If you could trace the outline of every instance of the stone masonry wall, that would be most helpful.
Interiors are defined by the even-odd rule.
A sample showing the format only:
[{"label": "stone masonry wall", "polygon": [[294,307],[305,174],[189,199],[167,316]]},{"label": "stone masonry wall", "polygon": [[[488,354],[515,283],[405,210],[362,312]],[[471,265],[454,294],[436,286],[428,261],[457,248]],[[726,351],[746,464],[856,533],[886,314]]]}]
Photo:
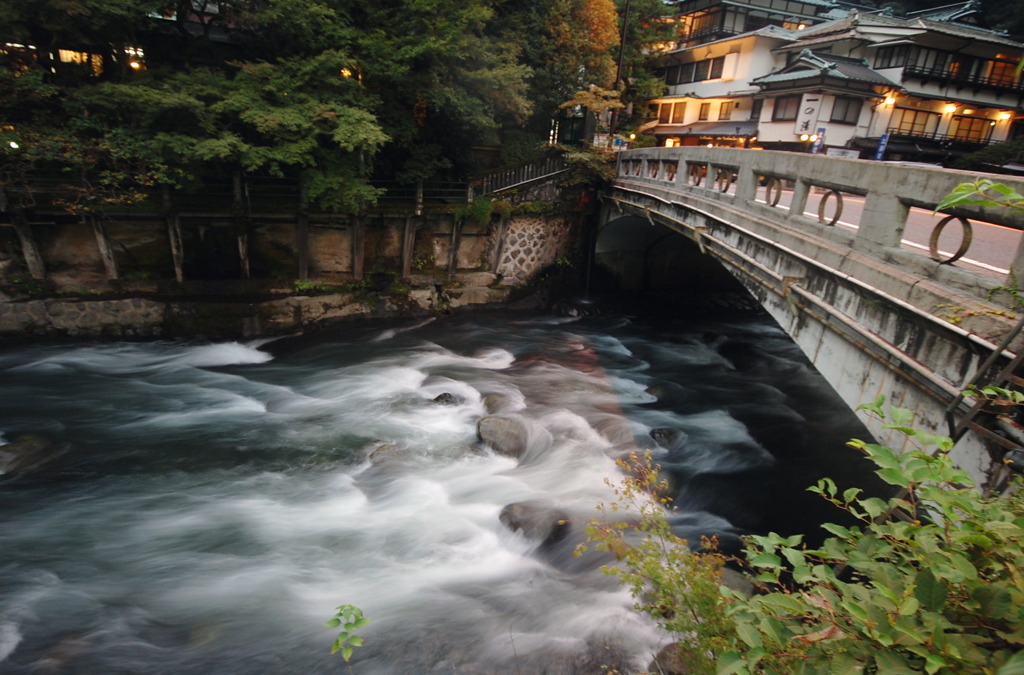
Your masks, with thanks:
[{"label": "stone masonry wall", "polygon": [[552,264],[561,256],[565,254],[571,241],[572,227],[569,218],[560,218],[533,216],[518,216],[510,219],[500,260],[497,267],[497,272],[502,278],[502,285],[520,285],[526,283],[544,268]]}]

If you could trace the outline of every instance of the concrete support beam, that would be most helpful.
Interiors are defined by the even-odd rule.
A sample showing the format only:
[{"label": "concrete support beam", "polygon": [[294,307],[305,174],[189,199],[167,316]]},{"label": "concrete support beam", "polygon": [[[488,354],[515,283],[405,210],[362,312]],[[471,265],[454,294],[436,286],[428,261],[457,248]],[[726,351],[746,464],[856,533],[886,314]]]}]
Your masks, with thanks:
[{"label": "concrete support beam", "polygon": [[161,197],[167,231],[168,238],[176,280],[179,284],[184,281],[183,268],[184,253],[180,218],[178,213],[174,210],[170,186],[164,185],[161,189]]},{"label": "concrete support beam", "polygon": [[401,254],[401,279],[408,281],[411,277],[411,271],[414,253],[417,223],[415,218],[406,216],[404,224]]},{"label": "concrete support beam", "polygon": [[351,241],[352,243],[352,274],[355,280],[362,280],[364,273],[365,238],[366,232],[366,224],[360,219],[353,225]]},{"label": "concrete support beam", "polygon": [[35,279],[46,279],[45,265],[41,256],[26,215],[24,210],[18,209],[13,214],[12,223],[21,247],[23,258],[30,275]]},{"label": "concrete support beam", "polygon": [[103,215],[95,215],[87,217],[91,223],[101,259],[108,279],[115,280],[119,278],[117,265],[112,245],[105,226],[105,221]]}]

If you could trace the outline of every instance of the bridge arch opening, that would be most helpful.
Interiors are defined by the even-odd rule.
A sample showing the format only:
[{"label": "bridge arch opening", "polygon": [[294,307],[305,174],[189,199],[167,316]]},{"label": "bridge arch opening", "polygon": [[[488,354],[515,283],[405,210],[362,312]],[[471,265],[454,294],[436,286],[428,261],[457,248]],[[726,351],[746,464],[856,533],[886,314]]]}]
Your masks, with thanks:
[{"label": "bridge arch opening", "polygon": [[637,216],[624,215],[609,221],[599,229],[595,244],[595,264],[601,268],[602,277],[613,279],[611,290],[673,295],[682,299],[700,296],[729,294],[749,298],[749,292],[714,257],[704,254],[696,242],[673,229]]}]

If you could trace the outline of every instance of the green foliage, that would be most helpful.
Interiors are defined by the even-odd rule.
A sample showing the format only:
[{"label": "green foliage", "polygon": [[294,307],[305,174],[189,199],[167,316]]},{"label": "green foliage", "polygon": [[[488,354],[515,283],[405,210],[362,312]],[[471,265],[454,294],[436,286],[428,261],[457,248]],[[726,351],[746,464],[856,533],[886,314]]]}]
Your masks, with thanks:
[{"label": "green foliage", "polygon": [[335,615],[324,624],[328,627],[333,628],[342,627],[332,646],[331,655],[340,651],[345,662],[349,662],[352,656],[354,647],[362,646],[363,640],[360,636],[356,635],[355,631],[368,625],[370,620],[364,617],[362,610],[350,604],[346,604],[337,607]]},{"label": "green foliage", "polygon": [[1016,405],[1024,404],[1024,392],[1018,391],[996,386],[988,386],[978,387],[971,385],[966,391],[967,394],[979,400],[983,399],[993,401],[1005,402]]},{"label": "green foliage", "polygon": [[[713,552],[698,555],[691,552],[687,542],[673,534],[665,517],[665,507],[671,500],[664,496],[668,485],[658,477],[658,467],[653,464],[649,452],[641,456],[632,452],[626,460],[616,461],[627,475],[619,486],[608,481],[616,496],[615,502],[597,507],[604,517],[592,520],[588,527],[589,544],[598,550],[611,552],[622,565],[602,566],[604,573],[616,577],[631,590],[637,609],[651,615],[662,628],[677,635],[680,655],[694,673],[713,673],[715,660],[729,645],[727,637],[735,631],[719,597],[719,580],[724,557]],[[588,543],[577,548],[576,555],[582,555],[587,549]],[[629,520],[622,519],[618,514],[629,515]]]},{"label": "green foliage", "polygon": [[581,147],[583,148],[564,148],[565,158],[571,167],[566,181],[566,185],[598,186],[614,179],[615,175],[615,152],[602,148]]},{"label": "green foliage", "polygon": [[[719,674],[790,673],[926,673],[930,675],[969,673],[1008,675],[1024,672],[1024,497],[1017,491],[1007,497],[983,496],[948,456],[951,439],[912,428],[912,412],[893,408],[884,427],[903,433],[915,446],[901,454],[880,445],[855,440],[850,443],[875,464],[877,475],[897,492],[888,499],[865,495],[857,487],[841,491],[828,477],[809,489],[854,519],[857,525],[824,524],[830,535],[819,548],[807,548],[801,536],[783,537],[776,534],[749,537],[744,558],[762,589],[749,599],[723,586],[720,594],[689,582],[690,570],[679,567],[673,557],[683,553],[633,546],[620,552],[620,541],[598,529],[598,542],[610,540],[617,555],[628,565],[622,575],[639,599],[638,605],[668,627],[662,616],[684,616],[688,608],[701,607],[702,618],[682,625],[682,645],[698,644],[712,653]],[[640,513],[640,529],[666,541],[664,511],[642,505],[627,507]],[[883,398],[861,408],[882,416]]]},{"label": "green foliage", "polygon": [[939,211],[947,210],[962,205],[977,205],[987,207],[1003,207],[1018,210],[1024,210],[1024,196],[1004,184],[985,178],[972,182],[960,184],[940,201],[934,210]]},{"label": "green foliage", "polygon": [[487,198],[477,198],[471,203],[457,206],[454,211],[454,215],[458,218],[472,221],[478,224],[486,224],[490,222],[492,214],[495,212],[495,203],[491,200]]}]

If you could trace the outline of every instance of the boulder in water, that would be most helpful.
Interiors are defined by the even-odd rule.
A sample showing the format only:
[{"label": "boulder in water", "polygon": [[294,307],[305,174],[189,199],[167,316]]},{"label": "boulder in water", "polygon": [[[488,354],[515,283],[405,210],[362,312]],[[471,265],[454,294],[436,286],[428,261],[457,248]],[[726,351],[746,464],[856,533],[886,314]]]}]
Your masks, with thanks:
[{"label": "boulder in water", "polygon": [[662,447],[669,450],[677,448],[686,442],[688,438],[687,434],[679,429],[668,427],[661,427],[650,430],[650,436]]},{"label": "boulder in water", "polygon": [[441,405],[450,406],[458,405],[461,401],[458,397],[448,392],[445,392],[435,397],[432,401],[437,404]]},{"label": "boulder in water", "polygon": [[528,434],[526,428],[517,420],[501,417],[487,416],[479,419],[477,423],[477,430],[478,438],[500,454],[515,458],[521,458],[526,451],[528,440]]},{"label": "boulder in water", "polygon": [[671,643],[662,648],[648,667],[648,671],[652,673],[658,673],[662,675],[694,675],[694,672],[689,666],[687,662],[684,658],[682,652],[677,643]]},{"label": "boulder in water", "polygon": [[502,510],[499,516],[500,522],[513,532],[522,532],[527,539],[540,542],[544,545],[551,545],[564,539],[570,530],[569,515],[564,511],[547,502],[535,500],[507,504]]},{"label": "boulder in water", "polygon": [[509,398],[505,394],[497,393],[491,393],[484,396],[483,401],[484,409],[490,414],[498,413],[508,409],[512,406]]},{"label": "boulder in water", "polygon": [[32,433],[26,433],[15,437],[13,441],[4,445],[0,445],[0,474],[12,473],[31,469],[51,459],[58,454],[60,448],[58,443],[48,436]]}]

